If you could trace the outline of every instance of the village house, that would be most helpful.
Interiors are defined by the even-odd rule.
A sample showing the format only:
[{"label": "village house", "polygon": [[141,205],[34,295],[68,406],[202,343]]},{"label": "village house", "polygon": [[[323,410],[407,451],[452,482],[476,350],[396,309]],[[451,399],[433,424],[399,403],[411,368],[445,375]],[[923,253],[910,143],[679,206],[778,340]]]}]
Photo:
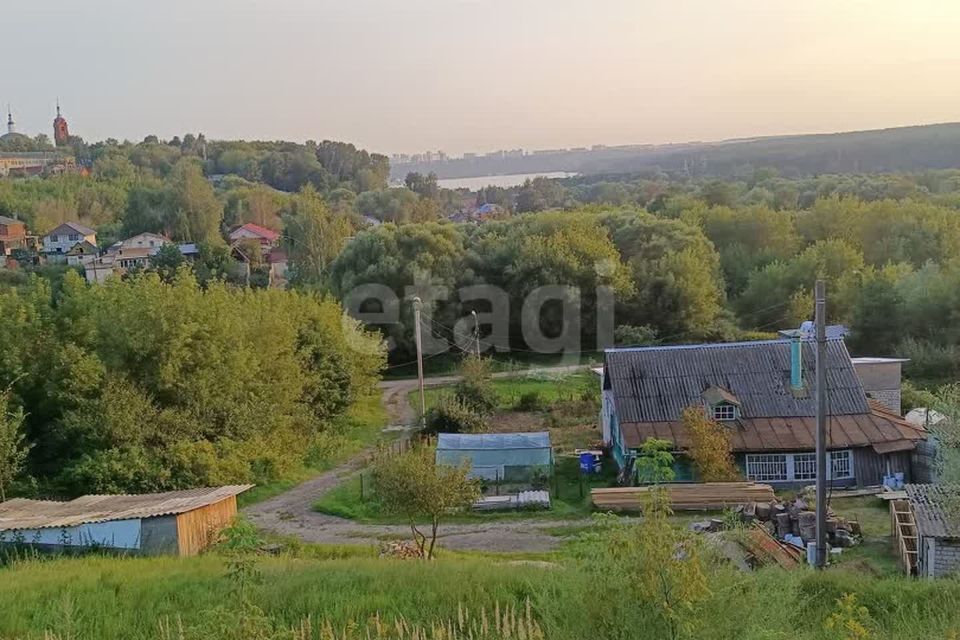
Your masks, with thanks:
[{"label": "village house", "polygon": [[13,250],[27,247],[27,232],[25,223],[19,220],[3,216],[0,216],[0,256],[9,256]]},{"label": "village house", "polygon": [[279,244],[281,235],[277,232],[253,223],[247,223],[233,229],[228,236],[233,255],[238,260],[247,265],[248,270],[255,259],[244,250],[244,243],[251,242],[258,244],[260,249],[260,257],[269,270],[269,278],[272,285],[282,282],[286,276],[288,264],[288,258],[286,252]]},{"label": "village house", "polygon": [[231,523],[237,513],[236,496],[254,485],[235,485],[140,495],[88,495],[64,502],[44,500],[14,499],[0,503],[0,544],[27,545],[43,551],[65,551],[73,549],[96,548],[143,555],[171,554],[176,555],[196,555],[215,542],[220,531]]},{"label": "village house", "polygon": [[[47,234],[42,237],[41,251],[49,262],[59,263],[68,262],[72,264],[80,264],[83,257],[96,256],[97,243],[96,232],[92,229],[77,222],[66,222],[61,224]],[[68,258],[68,254],[76,247],[82,244],[88,245],[88,247],[73,253],[75,259],[72,263]],[[89,247],[93,247],[92,253]]]},{"label": "village house", "polygon": [[231,246],[234,246],[244,240],[253,240],[259,243],[264,254],[268,253],[270,249],[278,243],[280,236],[278,232],[272,230],[253,223],[247,223],[233,229],[228,236]]},{"label": "village house", "polygon": [[171,242],[167,237],[158,234],[145,232],[115,243],[109,247],[104,255],[97,259],[84,263],[87,282],[96,283],[104,283],[111,275],[121,276],[134,268],[147,268],[150,264],[150,259],[158,253],[161,247]]},{"label": "village house", "polygon": [[[670,441],[677,456],[677,480],[693,480],[692,466],[684,454],[692,443],[680,415],[687,407],[696,407],[727,429],[738,466],[748,479],[783,486],[811,484],[816,478],[815,444],[814,341],[798,336],[790,339],[678,346],[660,346],[606,350],[602,378],[602,406],[600,419],[604,440],[620,468],[629,470],[641,445],[650,438]],[[827,354],[829,457],[828,478],[833,486],[871,486],[881,484],[886,476],[901,473],[908,482],[911,477],[911,453],[926,436],[924,429],[909,423],[880,401],[868,398],[842,339],[828,340]]]}]

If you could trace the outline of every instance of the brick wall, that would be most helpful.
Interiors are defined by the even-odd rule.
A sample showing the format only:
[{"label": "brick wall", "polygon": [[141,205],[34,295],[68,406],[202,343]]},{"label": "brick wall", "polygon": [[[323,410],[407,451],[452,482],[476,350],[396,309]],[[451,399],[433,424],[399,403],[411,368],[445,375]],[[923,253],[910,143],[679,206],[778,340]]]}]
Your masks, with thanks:
[{"label": "brick wall", "polygon": [[901,392],[899,388],[896,389],[880,390],[867,390],[867,396],[875,399],[891,410],[900,415],[901,411]]},{"label": "brick wall", "polygon": [[948,540],[949,539],[937,538],[936,543],[934,570],[934,576],[939,578],[948,576],[952,574],[960,574],[960,542]]}]

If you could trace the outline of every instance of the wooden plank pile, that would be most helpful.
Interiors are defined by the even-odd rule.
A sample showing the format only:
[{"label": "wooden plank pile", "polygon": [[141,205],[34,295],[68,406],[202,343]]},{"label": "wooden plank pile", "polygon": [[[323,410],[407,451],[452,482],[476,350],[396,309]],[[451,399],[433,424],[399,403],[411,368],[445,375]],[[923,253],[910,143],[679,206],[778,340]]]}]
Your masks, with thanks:
[{"label": "wooden plank pile", "polygon": [[[666,484],[659,487],[667,492],[672,509],[676,511],[719,510],[745,504],[760,503],[769,504],[775,501],[774,491],[770,485],[748,482],[724,482],[712,483]],[[647,499],[652,487],[618,487],[616,488],[595,488],[591,490],[592,502],[597,509],[608,511],[637,511],[642,509],[642,505]]]},{"label": "wooden plank pile", "polygon": [[765,526],[755,522],[753,526],[747,530],[745,546],[750,554],[761,564],[771,561],[775,562],[784,569],[791,569],[799,567],[804,561],[804,552],[793,545],[781,542],[772,536]]}]

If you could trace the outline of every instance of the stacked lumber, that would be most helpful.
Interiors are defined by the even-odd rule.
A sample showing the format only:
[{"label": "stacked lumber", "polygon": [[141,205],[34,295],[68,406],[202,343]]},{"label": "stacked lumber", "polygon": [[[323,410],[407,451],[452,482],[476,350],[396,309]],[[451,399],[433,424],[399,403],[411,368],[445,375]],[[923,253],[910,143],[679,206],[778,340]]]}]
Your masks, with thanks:
[{"label": "stacked lumber", "polygon": [[745,545],[753,557],[761,564],[771,561],[775,562],[784,569],[793,569],[803,564],[803,552],[793,545],[781,542],[772,536],[764,526],[758,523],[754,523],[754,527],[748,528]]},{"label": "stacked lumber", "polygon": [[[672,509],[676,511],[701,510],[719,510],[747,503],[771,503],[776,499],[771,485],[748,482],[722,482],[714,483],[665,484],[659,487],[667,492]],[[617,488],[596,488],[591,490],[592,502],[597,509],[613,511],[640,510],[652,487],[619,487]]]}]

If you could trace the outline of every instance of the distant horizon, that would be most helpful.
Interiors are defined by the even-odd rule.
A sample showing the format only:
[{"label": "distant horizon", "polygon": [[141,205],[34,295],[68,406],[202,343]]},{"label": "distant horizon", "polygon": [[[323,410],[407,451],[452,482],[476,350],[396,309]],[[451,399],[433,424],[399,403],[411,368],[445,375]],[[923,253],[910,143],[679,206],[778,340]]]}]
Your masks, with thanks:
[{"label": "distant horizon", "polygon": [[[443,152],[452,160],[462,159],[464,154],[474,153],[478,155],[522,149],[525,153],[554,150],[567,152],[583,148],[589,151],[595,145],[609,148],[626,147],[713,144],[720,144],[754,140],[824,135],[834,135],[931,126],[960,125],[960,119],[952,120],[883,125],[869,127],[838,130],[811,130],[792,132],[750,134],[708,139],[671,140],[659,142],[637,141],[599,142],[527,148],[518,145],[496,148],[476,148],[453,152],[444,148],[424,149],[409,151],[385,151],[363,146],[352,140],[334,136],[310,137],[300,139],[277,137],[228,137],[212,135],[205,131],[186,131],[165,135],[150,132],[141,136],[123,137],[112,135],[91,138],[82,132],[61,105],[63,115],[70,124],[71,135],[78,135],[88,144],[102,142],[108,139],[115,139],[122,143],[127,142],[139,145],[147,136],[156,136],[159,140],[167,142],[176,137],[182,138],[188,134],[198,135],[203,134],[207,140],[217,141],[270,142],[290,142],[302,145],[311,140],[318,142],[325,140],[354,144],[358,148],[392,158],[398,155],[409,155]],[[53,121],[51,117],[49,131],[26,131],[20,126],[15,107],[13,113],[17,133],[33,138],[41,133],[52,139]],[[6,132],[7,107],[4,103],[2,110],[3,119],[1,135]]]}]

